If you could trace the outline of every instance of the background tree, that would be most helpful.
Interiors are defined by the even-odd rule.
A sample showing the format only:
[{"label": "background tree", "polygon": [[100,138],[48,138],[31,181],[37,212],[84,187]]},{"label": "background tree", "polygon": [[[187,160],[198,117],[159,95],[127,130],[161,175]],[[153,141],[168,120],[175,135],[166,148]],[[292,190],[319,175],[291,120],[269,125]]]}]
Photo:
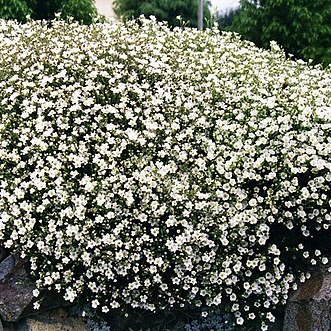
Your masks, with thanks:
[{"label": "background tree", "polygon": [[[175,18],[180,15],[184,22],[188,22],[188,26],[197,27],[197,18],[198,0],[114,0],[115,12],[117,15],[126,19],[139,17],[141,15],[149,16],[152,15],[161,21],[167,21],[172,26],[177,26],[181,23]],[[211,4],[209,0],[204,2],[204,20],[211,20],[210,6]]]},{"label": "background tree", "polygon": [[286,52],[294,55],[295,57],[307,60],[312,59],[316,62],[327,64],[331,62],[331,49],[330,45],[331,35],[331,0],[325,0],[241,0],[241,5],[239,10],[235,16],[231,29],[238,32],[245,38],[253,41],[259,46],[268,48],[270,40],[275,40],[284,48]]},{"label": "background tree", "polygon": [[56,13],[61,12],[63,18],[72,17],[79,22],[87,24],[91,23],[93,19],[98,14],[93,0],[0,0],[0,18],[9,19],[16,19],[22,22],[26,21],[26,16],[30,15],[32,19],[43,19],[50,20],[54,18]]},{"label": "background tree", "polygon": [[226,11],[226,12],[219,14],[218,14],[217,18],[217,22],[220,30],[231,30],[232,25],[234,20],[234,18],[238,13],[238,8],[234,9],[231,9]]},{"label": "background tree", "polygon": [[[87,24],[91,24],[93,20],[97,15],[97,11],[94,2],[94,0],[62,0],[61,3],[60,10],[66,18],[67,17],[72,17],[76,20],[83,23]],[[45,0],[41,0],[42,2]]]},{"label": "background tree", "polygon": [[0,18],[5,19],[16,19],[20,21],[24,21],[26,20],[26,16],[34,14],[32,8],[34,4],[33,1],[21,0],[0,0]]}]

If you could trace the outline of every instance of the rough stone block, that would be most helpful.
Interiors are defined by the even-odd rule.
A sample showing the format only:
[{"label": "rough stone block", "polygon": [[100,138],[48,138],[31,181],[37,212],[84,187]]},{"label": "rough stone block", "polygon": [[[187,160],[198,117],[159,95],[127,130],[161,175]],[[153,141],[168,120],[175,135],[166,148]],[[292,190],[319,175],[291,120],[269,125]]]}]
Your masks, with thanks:
[{"label": "rough stone block", "polygon": [[285,314],[283,331],[327,331],[331,330],[331,274],[319,274],[306,281],[305,283],[300,285],[290,298],[286,308]]},{"label": "rough stone block", "polygon": [[35,288],[31,283],[26,273],[23,260],[17,257],[11,255],[0,263],[0,315],[3,320],[7,322],[13,322],[19,319],[24,311],[34,299],[33,295],[33,291]]},{"label": "rough stone block", "polygon": [[11,255],[6,258],[0,263],[0,281],[4,280],[9,274],[15,271],[15,269],[19,269],[22,264],[22,260],[19,258],[13,255]]},{"label": "rough stone block", "polygon": [[88,331],[87,327],[82,319],[76,318],[67,318],[63,319],[57,318],[40,318],[36,319],[28,319],[21,323],[17,330],[18,331]]}]

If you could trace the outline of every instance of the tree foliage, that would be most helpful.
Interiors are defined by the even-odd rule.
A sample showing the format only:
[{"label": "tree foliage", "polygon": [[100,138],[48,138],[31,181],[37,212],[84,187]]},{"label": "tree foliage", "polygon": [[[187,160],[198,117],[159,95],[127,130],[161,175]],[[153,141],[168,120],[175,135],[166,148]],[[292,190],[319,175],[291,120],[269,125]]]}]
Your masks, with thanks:
[{"label": "tree foliage", "polygon": [[235,8],[237,9],[231,9],[227,11],[224,13],[218,15],[217,18],[217,22],[220,30],[230,30],[231,25],[232,26],[234,19],[237,14],[239,9]]},{"label": "tree foliage", "polygon": [[33,1],[21,0],[0,0],[0,18],[7,19],[16,19],[20,21],[24,21],[26,18],[26,16],[30,15],[33,13],[32,8],[34,4]]},{"label": "tree foliage", "polygon": [[[115,0],[114,2],[116,15],[125,18],[136,18],[142,15],[149,16],[154,15],[159,21],[167,21],[172,26],[176,26],[180,24],[180,21],[176,18],[180,15],[184,22],[188,22],[189,26],[197,27],[197,18],[198,0]],[[210,5],[210,1],[205,1],[204,6],[204,20],[210,20],[211,14],[209,9]]]},{"label": "tree foliage", "polygon": [[253,41],[259,46],[268,47],[271,40],[275,40],[284,48],[286,52],[294,55],[295,57],[307,60],[312,59],[316,62],[327,64],[331,62],[331,50],[330,46],[331,34],[331,2],[328,0],[319,0],[315,1],[307,0],[241,0],[241,7],[234,19],[234,22],[231,28],[239,33],[245,38]]},{"label": "tree foliage", "polygon": [[0,18],[9,19],[16,19],[22,22],[26,21],[27,15],[34,19],[43,19],[50,20],[54,18],[57,12],[61,12],[63,18],[71,17],[80,22],[90,24],[97,13],[94,3],[94,0],[0,0]]}]

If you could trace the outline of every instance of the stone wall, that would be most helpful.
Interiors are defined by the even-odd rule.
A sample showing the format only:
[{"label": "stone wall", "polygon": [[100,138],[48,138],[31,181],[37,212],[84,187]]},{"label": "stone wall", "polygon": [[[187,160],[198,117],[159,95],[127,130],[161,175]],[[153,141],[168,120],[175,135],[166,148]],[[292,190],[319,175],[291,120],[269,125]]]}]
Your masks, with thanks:
[{"label": "stone wall", "polygon": [[[6,250],[0,249],[0,331],[88,331],[87,321],[70,313],[70,306],[59,294],[49,292],[40,294],[38,298],[33,297],[33,291],[35,287],[28,277],[24,262],[21,258],[13,255],[7,255]],[[331,274],[326,269],[320,271],[314,276],[299,286],[298,290],[292,293],[285,310],[285,319],[281,313],[281,320],[271,327],[271,331],[331,331]],[[33,304],[38,300],[41,309],[37,311],[33,309]]]},{"label": "stone wall", "polygon": [[321,271],[303,284],[300,285],[297,291],[292,294],[286,307],[283,331],[331,331],[331,274]]},{"label": "stone wall", "polygon": [[[85,320],[74,316],[70,316],[69,310],[64,308],[68,307],[68,303],[63,300],[61,296],[56,293],[47,293],[42,294],[37,299],[33,295],[34,285],[28,277],[25,267],[24,261],[19,257],[12,255],[7,256],[5,250],[0,249],[0,283],[0,331],[88,331]],[[36,300],[42,303],[39,312],[33,309],[33,305]]]}]

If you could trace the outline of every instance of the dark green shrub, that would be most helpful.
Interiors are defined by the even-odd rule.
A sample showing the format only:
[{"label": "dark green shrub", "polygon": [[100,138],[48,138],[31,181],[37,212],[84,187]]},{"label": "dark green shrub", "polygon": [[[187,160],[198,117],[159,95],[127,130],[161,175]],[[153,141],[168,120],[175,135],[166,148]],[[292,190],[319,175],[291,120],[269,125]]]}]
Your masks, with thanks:
[{"label": "dark green shrub", "polygon": [[82,23],[88,24],[92,23],[92,19],[96,17],[97,13],[94,3],[94,0],[0,0],[0,18],[7,19],[15,19],[21,22],[25,22],[28,15],[33,19],[41,20],[42,19],[50,20],[55,18],[55,14],[61,12],[61,17],[66,18],[70,17]]}]

